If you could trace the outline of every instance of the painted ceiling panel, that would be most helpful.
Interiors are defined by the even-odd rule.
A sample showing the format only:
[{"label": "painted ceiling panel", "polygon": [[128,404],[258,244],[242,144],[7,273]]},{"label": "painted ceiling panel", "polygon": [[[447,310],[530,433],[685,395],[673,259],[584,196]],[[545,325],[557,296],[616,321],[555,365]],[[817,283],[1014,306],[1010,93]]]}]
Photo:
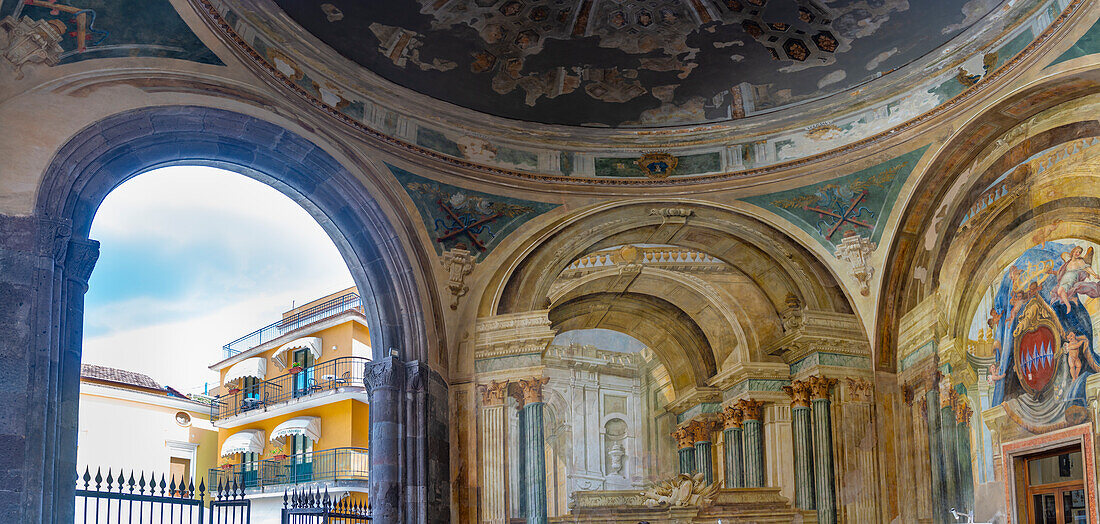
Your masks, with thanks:
[{"label": "painted ceiling panel", "polygon": [[327,2],[275,0],[290,17],[342,55],[397,84],[450,103],[502,117],[552,124],[625,127],[697,124],[735,119],[754,113],[814,100],[858,86],[930,53],[990,13],[1000,0],[924,0],[912,6],[908,0],[556,0],[433,0],[353,2],[341,0]]}]

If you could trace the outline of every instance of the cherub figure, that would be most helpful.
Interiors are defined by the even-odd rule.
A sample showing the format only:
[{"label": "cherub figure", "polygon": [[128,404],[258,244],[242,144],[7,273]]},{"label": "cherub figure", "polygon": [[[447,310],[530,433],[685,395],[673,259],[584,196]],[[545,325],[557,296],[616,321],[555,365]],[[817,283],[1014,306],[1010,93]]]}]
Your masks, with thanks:
[{"label": "cherub figure", "polygon": [[1082,357],[1083,352],[1088,351],[1088,341],[1086,337],[1080,336],[1072,332],[1067,332],[1063,344],[1063,348],[1066,353],[1071,377],[1075,380],[1080,374],[1083,366]]},{"label": "cherub figure", "polygon": [[1087,251],[1080,246],[1075,246],[1068,252],[1062,253],[1061,257],[1064,262],[1057,272],[1048,268],[1046,272],[1054,274],[1057,282],[1052,292],[1055,299],[1063,303],[1067,309],[1067,313],[1072,310],[1072,304],[1077,302],[1077,294],[1084,294],[1093,298],[1100,298],[1100,282],[1089,282],[1088,279],[1100,280],[1100,276],[1091,267],[1095,251],[1090,247]]}]

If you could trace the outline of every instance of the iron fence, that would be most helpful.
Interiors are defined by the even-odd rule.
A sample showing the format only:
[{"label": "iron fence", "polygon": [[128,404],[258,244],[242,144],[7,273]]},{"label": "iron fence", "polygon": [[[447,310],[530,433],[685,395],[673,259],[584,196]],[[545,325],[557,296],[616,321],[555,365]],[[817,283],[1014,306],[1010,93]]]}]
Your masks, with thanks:
[{"label": "iron fence", "polygon": [[76,490],[76,523],[95,524],[194,524],[250,524],[250,501],[245,498],[244,488],[230,483],[219,485],[216,491],[208,494],[203,479],[196,487],[192,478],[176,478],[161,474],[140,472],[109,469],[105,477],[99,467],[93,477],[89,466],[78,476]]},{"label": "iron fence", "polygon": [[219,484],[213,494],[213,499],[210,504],[210,524],[250,524],[251,516],[251,501],[245,497],[245,488],[240,485],[232,483],[228,484]]},{"label": "iron fence", "polygon": [[213,421],[257,410],[265,410],[290,400],[344,387],[363,387],[365,366],[371,360],[364,357],[340,357],[311,366],[295,373],[288,373],[259,383],[246,389],[221,396],[211,403],[211,417]]},{"label": "iron fence", "polygon": [[369,479],[369,452],[366,448],[341,447],[307,453],[291,455],[276,459],[269,459],[210,470],[209,477],[212,485],[233,484],[245,489],[262,489],[267,487],[305,484],[318,482],[347,483],[366,483]]},{"label": "iron fence", "polygon": [[284,507],[282,511],[282,524],[363,524],[371,522],[370,507],[359,501],[346,498],[336,501],[331,498],[327,489],[322,492],[315,489],[296,490],[292,492],[284,491]]},{"label": "iron fence", "polygon": [[362,313],[362,301],[357,293],[351,292],[299,312],[294,315],[286,317],[226,344],[222,347],[225,359],[275,339],[281,336],[305,326],[350,310],[357,310]]}]

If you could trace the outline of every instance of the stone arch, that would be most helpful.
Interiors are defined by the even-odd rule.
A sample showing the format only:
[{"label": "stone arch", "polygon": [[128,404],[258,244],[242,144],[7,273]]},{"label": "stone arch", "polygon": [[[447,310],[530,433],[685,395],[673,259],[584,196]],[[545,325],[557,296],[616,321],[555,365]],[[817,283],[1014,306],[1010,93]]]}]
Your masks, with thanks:
[{"label": "stone arch", "polygon": [[[59,149],[43,176],[32,217],[8,219],[6,235],[22,236],[23,248],[52,263],[37,263],[34,286],[26,295],[32,299],[34,340],[33,391],[28,391],[28,412],[45,414],[40,430],[28,429],[27,440],[38,439],[41,445],[28,445],[27,467],[40,475],[25,482],[27,493],[41,493],[40,508],[32,512],[47,521],[71,521],[74,483],[76,434],[84,292],[98,253],[98,242],[87,238],[97,208],[110,191],[130,178],[161,166],[195,164],[227,168],[271,185],[303,206],[329,235],[344,258],[362,295],[376,361],[383,363],[393,355],[406,360],[426,361],[430,348],[427,330],[435,326],[425,321],[426,297],[415,281],[415,268],[398,241],[398,234],[377,201],[359,178],[317,145],[291,131],[264,120],[224,110],[194,106],[144,108],[113,115],[80,130]],[[410,414],[428,409],[422,394],[442,383],[444,406],[447,387],[438,373],[433,375],[419,362],[411,362],[400,373],[402,380],[409,373]],[[390,491],[396,498],[377,502],[394,508],[416,502],[403,497],[404,473],[395,477],[372,474],[372,500],[376,489]],[[426,475],[409,481],[423,486],[428,481]],[[427,452],[415,447],[408,447],[411,456]],[[372,452],[372,472],[381,471]],[[372,441],[377,418],[372,412]]]},{"label": "stone arch", "polygon": [[940,284],[940,270],[948,262],[947,251],[967,211],[965,202],[970,202],[1001,175],[1042,150],[1079,139],[1100,136],[1100,122],[1086,117],[1094,112],[1082,110],[1085,105],[1096,106],[1100,71],[1068,71],[1055,74],[1019,88],[960,127],[937,152],[912,191],[899,220],[897,231],[889,243],[879,300],[874,349],[876,370],[895,371],[897,366],[899,324],[902,317],[931,295]]}]

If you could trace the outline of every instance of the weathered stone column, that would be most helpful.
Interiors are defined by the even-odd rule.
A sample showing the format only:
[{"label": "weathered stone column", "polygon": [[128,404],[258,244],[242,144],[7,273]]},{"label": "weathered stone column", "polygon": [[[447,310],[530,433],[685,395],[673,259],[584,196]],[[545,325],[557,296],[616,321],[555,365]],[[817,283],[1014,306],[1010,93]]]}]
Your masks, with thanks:
[{"label": "weathered stone column", "polygon": [[549,381],[544,376],[517,381],[524,400],[523,413],[526,492],[526,520],[528,524],[547,524],[547,511],[545,445],[543,422],[544,403],[541,389]]},{"label": "weathered stone column", "polygon": [[957,394],[951,386],[949,380],[942,380],[940,398],[940,429],[943,464],[944,495],[942,511],[946,520],[950,514],[950,508],[959,508],[958,471],[958,459],[956,429],[957,424],[955,415],[954,402]]},{"label": "weathered stone column", "polygon": [[704,474],[704,482],[708,485],[714,482],[711,433],[713,426],[712,421],[702,420],[694,420],[689,426],[694,443],[696,471]]},{"label": "weathered stone column", "polygon": [[830,405],[830,390],[837,380],[812,375],[807,380],[810,390],[812,417],[814,464],[816,496],[816,506],[819,524],[835,524],[837,520]]},{"label": "weathered stone column", "polygon": [[740,408],[733,406],[727,406],[722,413],[724,424],[724,444],[725,488],[739,488],[744,487],[744,474],[742,456],[743,452],[742,433],[743,413]]},{"label": "weathered stone column", "polygon": [[763,402],[748,399],[740,401],[738,405],[743,414],[744,480],[745,487],[764,487],[765,472],[763,432]]},{"label": "weathered stone column", "polygon": [[677,440],[677,445],[679,464],[679,472],[682,474],[692,475],[696,472],[694,441],[694,434],[686,427],[679,427],[672,434],[673,438]]},{"label": "weathered stone column", "polygon": [[810,388],[808,382],[796,380],[782,389],[791,397],[791,410],[795,471],[795,507],[806,510],[815,509],[813,453],[810,399]]},{"label": "weathered stone column", "polygon": [[502,524],[507,522],[507,516],[505,463],[505,424],[504,401],[508,382],[494,382],[478,386],[481,398],[481,406],[479,415],[479,433],[481,505],[480,517],[481,521],[493,524]]},{"label": "weathered stone column", "polygon": [[957,446],[959,506],[963,512],[971,512],[974,507],[974,487],[971,448],[971,442],[970,423],[973,413],[964,397],[960,396],[956,400],[954,408],[957,422]]},{"label": "weathered stone column", "polygon": [[370,447],[370,479],[369,498],[374,519],[381,522],[403,522],[402,483],[404,457],[402,413],[404,408],[406,365],[395,357],[391,356],[366,363],[365,381],[370,393],[371,414],[369,439]]}]

